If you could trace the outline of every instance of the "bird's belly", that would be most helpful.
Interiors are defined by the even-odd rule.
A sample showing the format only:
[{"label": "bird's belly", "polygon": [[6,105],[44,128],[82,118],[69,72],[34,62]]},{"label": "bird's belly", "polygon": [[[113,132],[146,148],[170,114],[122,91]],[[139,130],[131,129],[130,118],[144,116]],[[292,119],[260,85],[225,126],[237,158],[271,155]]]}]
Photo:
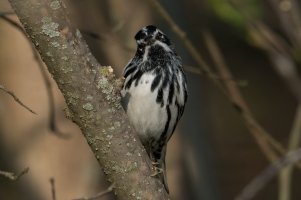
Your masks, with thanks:
[{"label": "bird's belly", "polygon": [[167,118],[166,109],[156,102],[157,90],[151,92],[150,88],[150,84],[143,84],[145,85],[140,85],[131,88],[131,95],[130,99],[128,103],[127,113],[131,122],[139,136],[142,141],[146,141],[150,139],[150,138],[159,139],[164,129]]}]

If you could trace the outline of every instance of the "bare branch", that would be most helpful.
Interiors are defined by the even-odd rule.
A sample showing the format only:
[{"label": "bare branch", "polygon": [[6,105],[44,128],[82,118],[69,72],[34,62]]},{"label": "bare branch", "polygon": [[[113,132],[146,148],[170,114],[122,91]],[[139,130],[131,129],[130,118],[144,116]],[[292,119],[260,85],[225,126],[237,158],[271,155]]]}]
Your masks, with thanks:
[{"label": "bare branch", "polygon": [[[232,102],[237,103],[234,105],[238,105],[239,110],[249,131],[258,143],[260,147],[269,160],[273,162],[278,159],[278,152],[285,155],[287,151],[280,143],[276,140],[264,129],[255,120],[252,116],[252,114],[246,102],[240,92],[238,87],[234,84],[230,82],[225,82],[229,92],[231,98],[233,98]],[[220,72],[222,77],[229,78],[233,78],[222,56],[214,39],[211,35],[207,34],[205,36],[208,48],[211,53],[213,57],[217,67]],[[300,162],[296,163],[297,169],[301,169],[301,163]],[[273,147],[277,152],[276,152],[270,147]]]},{"label": "bare branch", "polygon": [[[291,132],[289,138],[289,142],[288,151],[294,150],[298,147],[301,135],[301,104],[300,106],[301,98],[301,79],[298,73],[297,66],[294,59],[294,48],[300,49],[301,39],[300,35],[301,27],[301,17],[298,2],[294,0],[288,1],[270,0],[270,4],[274,7],[276,14],[280,20],[284,32],[291,42],[290,44],[278,34],[276,33],[263,22],[259,21],[254,21],[253,17],[245,16],[248,20],[247,28],[254,41],[258,47],[265,50],[271,62],[274,69],[284,81],[292,93],[297,99],[299,103]],[[290,199],[291,193],[291,179],[293,170],[293,166],[289,166],[283,170],[279,175],[279,200],[285,200]],[[232,1],[230,1],[234,7],[244,15],[245,13],[239,8],[237,4]],[[297,166],[300,168],[300,161]]]},{"label": "bare branch", "polygon": [[16,175],[15,173],[11,172],[4,171],[0,170],[0,176],[3,176],[13,181],[16,181],[17,180],[25,174],[28,173],[29,169],[28,167],[26,168],[20,172],[20,173]]},{"label": "bare branch", "polygon": [[297,149],[288,153],[282,158],[278,160],[278,161],[271,165],[267,168],[250,182],[247,186],[245,186],[241,193],[234,199],[237,200],[249,200],[253,198],[272,178],[276,176],[279,171],[285,167],[293,164],[300,160],[301,160],[301,148]]},{"label": "bare branch", "polygon": [[[112,40],[112,35],[115,35],[118,27],[116,28],[115,28],[108,33],[102,34],[97,33],[86,30],[80,29],[80,32],[84,35],[86,35],[92,38],[102,42],[107,42],[111,40]],[[122,42],[119,42],[120,47],[121,47],[125,50],[130,52],[134,52],[137,50]]]},{"label": "bare branch", "polygon": [[16,14],[12,11],[1,11],[0,13],[0,17],[3,16],[14,15]]},{"label": "bare branch", "polygon": [[22,32],[25,33],[22,26],[13,20],[6,16],[13,14],[10,12],[1,12],[0,14],[0,18],[2,19],[17,29]]},{"label": "bare branch", "polygon": [[30,112],[34,114],[38,114],[37,113],[23,103],[22,102],[13,92],[8,90],[2,85],[0,85],[0,90],[1,90],[8,94],[12,97],[13,97],[16,102],[20,105],[26,109]]},{"label": "bare branch", "polygon": [[112,185],[105,190],[100,192],[97,194],[91,197],[85,197],[74,199],[72,200],[94,200],[99,199],[99,198],[104,196],[109,193],[113,191],[114,185],[113,183]]},{"label": "bare branch", "polygon": [[51,83],[48,77],[48,75],[44,66],[44,64],[39,55],[30,41],[29,41],[31,45],[33,54],[36,61],[37,62],[45,85],[48,98],[49,112],[49,122],[48,126],[50,130],[51,131],[57,136],[64,139],[68,139],[70,136],[70,134],[67,134],[60,131],[56,122],[55,105],[54,95],[52,90]]},{"label": "bare branch", "polygon": [[55,185],[55,180],[53,177],[49,179],[50,184],[51,186],[51,190],[52,200],[56,200],[56,196]]},{"label": "bare branch", "polygon": [[300,9],[300,5],[298,1],[294,0],[287,1],[273,0],[269,0],[271,6],[273,7],[276,14],[280,21],[283,31],[288,37],[293,45],[297,47],[299,46],[300,48],[301,44],[301,39],[300,35],[301,27],[301,15],[299,9]]},{"label": "bare branch", "polygon": [[[244,87],[248,85],[248,84],[247,80],[240,80],[230,79],[226,79],[217,75],[215,76],[217,77],[211,77],[221,81],[229,81],[234,83],[241,87]],[[188,72],[193,73],[191,74],[201,75],[205,75],[205,74],[200,68],[188,65],[185,65],[183,66],[185,71]]]},{"label": "bare branch", "polygon": [[[294,167],[293,165],[289,165],[281,171],[279,179],[280,183],[279,184],[279,199],[290,199],[291,193],[291,188],[292,176]],[[289,136],[289,142],[288,149],[291,151],[297,149],[300,144],[301,132],[301,104],[299,101],[299,104],[296,110],[296,112],[293,124],[292,129]]]},{"label": "bare branch", "polygon": [[49,102],[49,129],[56,135],[60,137],[65,139],[70,137],[70,135],[63,133],[59,130],[56,122],[55,107],[54,97],[53,92],[51,88],[51,83],[49,79],[45,70],[44,65],[40,57],[35,48],[27,36],[26,33],[21,25],[8,17],[6,16],[12,14],[11,12],[3,12],[5,13],[0,13],[0,18],[1,18],[19,30],[25,37],[29,43],[32,50],[33,55],[38,65],[43,79],[45,84]]},{"label": "bare branch", "polygon": [[269,28],[265,24],[261,22],[252,22],[252,24],[248,27],[250,34],[257,46],[265,50],[273,65],[272,66],[274,69],[287,85],[288,87],[298,100],[299,102],[301,99],[301,80],[298,74],[297,67],[292,56],[293,52],[292,48]]},{"label": "bare branch", "polygon": [[[261,126],[255,121],[249,108],[246,102],[240,92],[238,87],[234,84],[230,82],[224,82],[232,102],[239,108],[240,112],[249,131],[257,142],[260,148],[270,161],[275,161],[278,157],[276,153],[271,149],[270,145],[267,140],[267,137],[264,136],[267,134]],[[216,66],[220,73],[223,78],[232,78],[231,73],[227,66],[215,41],[211,35],[205,33],[205,41],[212,56]],[[274,144],[277,141],[273,141]]]}]

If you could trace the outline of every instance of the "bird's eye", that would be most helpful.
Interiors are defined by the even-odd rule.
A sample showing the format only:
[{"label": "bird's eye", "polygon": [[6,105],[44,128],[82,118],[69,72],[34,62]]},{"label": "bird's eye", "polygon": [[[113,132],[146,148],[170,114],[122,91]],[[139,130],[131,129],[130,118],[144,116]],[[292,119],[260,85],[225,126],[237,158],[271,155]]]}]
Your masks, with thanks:
[{"label": "bird's eye", "polygon": [[147,35],[144,31],[140,31],[135,35],[135,39],[138,40],[144,39]]},{"label": "bird's eye", "polygon": [[159,32],[156,36],[157,41],[158,40],[162,40],[164,38],[163,34]]}]

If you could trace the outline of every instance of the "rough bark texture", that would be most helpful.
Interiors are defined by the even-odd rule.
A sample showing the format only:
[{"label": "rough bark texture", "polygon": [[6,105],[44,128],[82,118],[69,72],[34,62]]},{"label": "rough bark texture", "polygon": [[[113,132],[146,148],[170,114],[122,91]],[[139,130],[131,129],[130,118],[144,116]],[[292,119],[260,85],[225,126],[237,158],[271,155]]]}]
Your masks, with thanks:
[{"label": "rough bark texture", "polygon": [[100,165],[103,169],[109,181],[114,183],[114,190],[117,198],[122,200],[133,199],[168,199],[168,196],[158,180],[149,176],[152,172],[150,167],[149,160],[141,144],[134,133],[133,129],[129,125],[127,118],[120,106],[119,101],[119,94],[115,88],[121,83],[115,78],[110,67],[102,67],[95,59],[90,52],[79,31],[72,28],[66,15],[66,11],[64,6],[60,0],[10,0],[11,4],[32,41],[36,47],[65,98],[69,110],[67,116],[79,126]]}]

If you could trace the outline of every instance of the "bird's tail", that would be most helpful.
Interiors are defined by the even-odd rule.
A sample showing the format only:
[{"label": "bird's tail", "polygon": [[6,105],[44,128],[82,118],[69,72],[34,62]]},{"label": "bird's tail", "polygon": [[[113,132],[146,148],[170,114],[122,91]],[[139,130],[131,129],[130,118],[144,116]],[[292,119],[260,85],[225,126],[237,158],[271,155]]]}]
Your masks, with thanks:
[{"label": "bird's tail", "polygon": [[[154,173],[155,177],[159,179],[164,186],[167,193],[169,194],[169,189],[166,177],[166,166],[165,162],[166,150],[166,144],[162,149],[158,150],[157,153],[157,154],[153,154],[153,151],[150,151],[150,155],[149,153],[150,159],[155,163],[154,167],[155,165],[156,172]],[[160,152],[159,155],[158,152],[159,152]]]},{"label": "bird's tail", "polygon": [[163,159],[161,163],[160,161],[160,166],[158,167],[162,170],[161,173],[158,174],[158,176],[164,186],[167,193],[169,194],[169,189],[166,176],[166,172],[165,159]]}]

